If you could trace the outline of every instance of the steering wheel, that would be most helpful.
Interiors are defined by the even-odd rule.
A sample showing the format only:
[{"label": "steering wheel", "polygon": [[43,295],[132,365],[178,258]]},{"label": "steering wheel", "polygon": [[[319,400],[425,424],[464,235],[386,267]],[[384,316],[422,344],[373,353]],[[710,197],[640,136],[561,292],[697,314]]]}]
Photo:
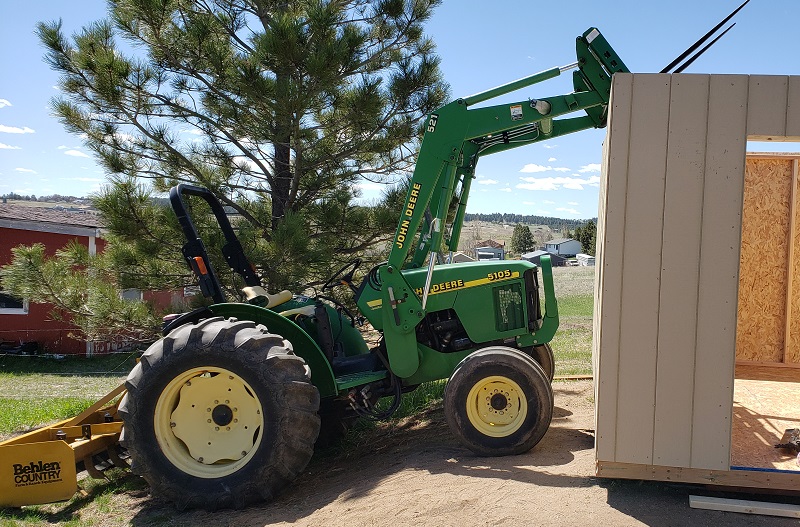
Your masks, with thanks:
[{"label": "steering wheel", "polygon": [[361,259],[358,258],[346,264],[332,275],[322,286],[320,290],[324,291],[343,284],[350,285],[355,272],[361,263]]}]

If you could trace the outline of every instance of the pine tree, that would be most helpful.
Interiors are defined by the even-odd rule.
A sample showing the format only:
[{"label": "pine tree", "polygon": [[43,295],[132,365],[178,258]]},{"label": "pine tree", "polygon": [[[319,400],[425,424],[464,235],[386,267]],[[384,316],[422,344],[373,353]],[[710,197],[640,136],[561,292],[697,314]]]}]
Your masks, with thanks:
[{"label": "pine tree", "polygon": [[[61,97],[53,102],[54,111],[69,131],[82,135],[112,179],[95,201],[109,222],[118,267],[141,288],[160,284],[182,266],[179,248],[182,242],[176,223],[151,198],[182,181],[206,187],[241,218],[237,224],[243,244],[271,290],[300,288],[323,280],[329,270],[391,238],[404,194],[403,184],[414,163],[423,117],[446,101],[449,91],[441,76],[432,41],[423,34],[423,24],[441,0],[326,1],[316,0],[263,1],[111,0],[108,20],[95,23],[69,39],[62,34],[60,22],[40,23],[37,30],[52,67],[61,74]],[[356,203],[363,182],[388,183],[383,197],[368,207]],[[217,234],[205,233],[207,247],[219,247]],[[132,46],[119,47],[118,40],[128,41]],[[227,269],[217,254],[218,269]]]},{"label": "pine tree", "polygon": [[521,224],[517,224],[512,234],[511,245],[511,251],[516,254],[520,255],[530,251],[534,248],[535,244],[530,228],[526,225]]}]

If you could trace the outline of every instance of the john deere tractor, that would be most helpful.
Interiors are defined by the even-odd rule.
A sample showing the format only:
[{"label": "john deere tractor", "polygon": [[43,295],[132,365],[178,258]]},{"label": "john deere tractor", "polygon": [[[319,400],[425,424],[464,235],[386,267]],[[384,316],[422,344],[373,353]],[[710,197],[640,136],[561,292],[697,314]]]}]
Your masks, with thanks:
[{"label": "john deere tractor", "polygon": [[[174,317],[164,327],[164,336],[146,351],[125,382],[126,393],[117,407],[92,414],[87,420],[63,423],[63,437],[97,439],[101,430],[107,437],[85,456],[113,443],[117,432],[132,461],[132,469],[148,481],[154,494],[173,500],[180,507],[237,507],[270,498],[287,486],[309,463],[323,422],[325,436],[353,417],[386,418],[397,408],[403,394],[428,381],[447,379],[443,408],[450,429],[464,445],[480,456],[522,454],[532,448],[545,434],[552,418],[554,359],[549,343],[559,324],[549,258],[542,258],[540,267],[526,261],[500,260],[445,264],[440,254],[457,248],[476,165],[480,157],[606,124],[612,74],[628,70],[597,29],[591,28],[577,39],[577,61],[445,105],[427,117],[425,133],[387,262],[362,272],[362,282],[355,281],[358,259],[333,274],[316,295],[268,294],[242,248],[222,206],[207,189],[181,184],[170,191],[170,199],[187,240],[183,253],[213,305]],[[222,251],[228,265],[245,280],[244,301],[228,301],[186,205],[188,195],[208,203],[227,241]],[[479,103],[558,76],[573,69],[573,93],[479,108]],[[359,311],[356,315],[334,300],[330,288],[347,286]],[[380,335],[378,343],[369,347],[355,322],[363,316]],[[39,456],[40,449],[20,446],[18,459]],[[44,486],[42,501],[55,499]],[[15,465],[28,469],[27,461],[11,461]],[[24,497],[11,498],[9,504],[24,502]],[[28,487],[8,492],[30,492]]]}]

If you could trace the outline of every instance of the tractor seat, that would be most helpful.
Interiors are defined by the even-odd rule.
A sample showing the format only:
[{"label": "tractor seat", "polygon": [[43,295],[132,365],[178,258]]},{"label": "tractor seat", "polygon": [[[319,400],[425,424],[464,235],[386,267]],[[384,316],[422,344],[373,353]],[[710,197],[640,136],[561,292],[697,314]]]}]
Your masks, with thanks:
[{"label": "tractor seat", "polygon": [[242,291],[245,295],[248,303],[263,306],[261,307],[272,308],[282,304],[292,299],[293,295],[290,291],[284,290],[271,296],[262,286],[249,286],[242,289]]}]

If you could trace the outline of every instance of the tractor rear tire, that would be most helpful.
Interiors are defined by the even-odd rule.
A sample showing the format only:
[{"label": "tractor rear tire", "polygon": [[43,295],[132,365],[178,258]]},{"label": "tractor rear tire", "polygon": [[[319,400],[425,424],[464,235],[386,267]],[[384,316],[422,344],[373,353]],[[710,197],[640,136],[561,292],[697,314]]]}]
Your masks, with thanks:
[{"label": "tractor rear tire", "polygon": [[482,349],[468,356],[457,366],[446,385],[444,397],[444,410],[449,427],[465,446],[477,454],[484,456],[497,456],[521,454],[531,449],[542,439],[549,427],[553,411],[553,392],[546,375],[539,364],[529,356],[515,349],[497,346]]},{"label": "tractor rear tire", "polygon": [[287,486],[306,466],[313,454],[313,446],[319,432],[319,392],[310,381],[310,371],[303,359],[294,355],[290,343],[253,322],[216,317],[178,327],[148,349],[126,380],[127,393],[119,406],[124,425],[121,441],[131,455],[133,472],[142,476],[150,485],[152,494],[173,501],[178,508],[241,508],[254,502],[269,500]]}]

